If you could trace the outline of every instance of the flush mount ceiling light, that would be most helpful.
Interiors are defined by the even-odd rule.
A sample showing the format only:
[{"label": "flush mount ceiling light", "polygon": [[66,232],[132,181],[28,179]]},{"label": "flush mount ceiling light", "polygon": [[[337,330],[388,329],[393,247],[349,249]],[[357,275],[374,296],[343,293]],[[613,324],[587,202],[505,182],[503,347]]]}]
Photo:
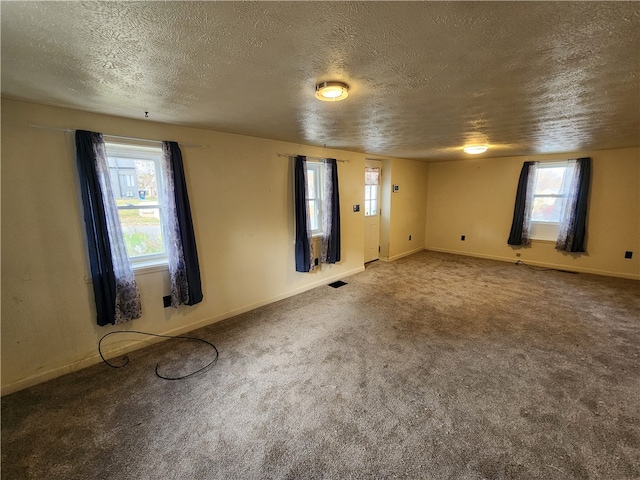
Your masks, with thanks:
[{"label": "flush mount ceiling light", "polygon": [[344,100],[348,95],[348,85],[340,82],[323,82],[316,85],[316,91],[315,95],[317,99],[330,102]]},{"label": "flush mount ceiling light", "polygon": [[488,145],[470,145],[465,147],[464,146],[463,151],[468,154],[480,154],[486,152],[488,148]]}]

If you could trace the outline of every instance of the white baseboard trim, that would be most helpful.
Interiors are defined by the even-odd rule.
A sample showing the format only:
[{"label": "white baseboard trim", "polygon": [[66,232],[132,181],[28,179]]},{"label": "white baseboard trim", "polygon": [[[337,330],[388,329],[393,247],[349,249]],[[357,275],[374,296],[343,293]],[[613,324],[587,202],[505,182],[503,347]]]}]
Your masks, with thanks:
[{"label": "white baseboard trim", "polygon": [[[227,312],[164,332],[152,332],[164,335],[181,335],[229,318],[245,313],[258,308],[333,282],[354,274],[364,271],[364,264],[363,266],[338,274],[323,278],[315,282],[267,299],[240,307]],[[60,366],[54,367],[30,376],[2,386],[0,395],[4,396],[18,391],[91,366],[100,363],[102,359],[98,353],[96,344],[96,352],[77,361]],[[148,338],[130,342],[125,345],[107,350],[103,350],[103,355],[108,359],[115,358],[166,339],[155,337],[146,337]]]},{"label": "white baseboard trim", "polygon": [[416,249],[406,252],[389,257],[380,258],[381,261],[389,262],[394,261],[399,259],[422,251],[426,249],[423,247],[421,247]]},{"label": "white baseboard trim", "polygon": [[[570,266],[545,262],[541,262],[527,259],[528,260],[523,260],[526,264],[534,266],[591,274],[636,280],[640,280],[640,274],[631,274],[594,269]],[[480,254],[472,252],[466,252],[440,248],[426,247],[425,250],[473,257],[489,259],[511,263],[515,263],[521,259],[490,255]]]}]

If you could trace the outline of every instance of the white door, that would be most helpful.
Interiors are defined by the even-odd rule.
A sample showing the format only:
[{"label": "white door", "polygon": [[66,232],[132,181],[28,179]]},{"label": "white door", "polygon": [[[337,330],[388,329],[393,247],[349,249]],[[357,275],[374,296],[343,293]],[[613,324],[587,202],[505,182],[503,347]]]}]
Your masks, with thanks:
[{"label": "white door", "polygon": [[379,259],[379,240],[380,218],[380,198],[381,162],[377,161],[367,160],[365,164],[365,197],[364,201],[365,223],[365,246],[364,259],[365,263]]}]

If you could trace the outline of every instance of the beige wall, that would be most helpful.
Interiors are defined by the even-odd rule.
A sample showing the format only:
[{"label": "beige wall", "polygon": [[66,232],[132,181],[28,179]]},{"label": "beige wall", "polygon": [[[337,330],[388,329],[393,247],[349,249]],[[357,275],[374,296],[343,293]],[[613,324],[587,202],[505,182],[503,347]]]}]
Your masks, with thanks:
[{"label": "beige wall", "polygon": [[[91,283],[85,283],[88,267],[81,206],[78,194],[73,136],[59,131],[30,128],[29,123],[139,137],[205,145],[209,148],[182,147],[202,274],[204,301],[198,306],[162,309],[162,296],[168,294],[168,273],[164,270],[137,275],[143,303],[143,317],[127,324],[123,328],[175,335],[363,270],[364,228],[364,209],[354,214],[352,204],[363,204],[365,155],[202,130],[43,106],[2,99],[2,394],[7,393],[98,362],[97,340],[117,328],[96,326]],[[277,153],[291,153],[347,159],[349,163],[339,163],[342,234],[342,261],[309,274],[295,273],[294,260],[293,186],[291,162]],[[418,230],[424,231],[425,208],[420,216],[413,206],[408,215],[398,213],[400,237],[410,230],[416,235],[413,245],[424,246]],[[141,346],[140,339],[133,336],[105,344],[110,355]],[[396,255],[403,253],[404,243],[393,246]],[[416,168],[410,161],[407,176],[413,176]],[[402,177],[404,161],[399,161],[396,171]],[[393,239],[396,235],[392,226],[389,233]]]},{"label": "beige wall", "polygon": [[[388,229],[384,238],[388,242],[385,246],[388,253],[384,256],[385,248],[381,247],[381,254],[389,260],[393,260],[424,249],[426,219],[424,213],[427,207],[427,184],[429,166],[427,162],[402,159],[394,159],[383,162],[383,196],[382,219],[389,222]],[[393,184],[399,187],[398,191],[391,191]]]},{"label": "beige wall", "polygon": [[[640,148],[631,148],[557,155],[477,159],[468,159],[451,162],[430,163],[429,172],[425,249],[464,254],[516,262],[518,252],[521,259],[528,263],[608,275],[640,279]],[[562,254],[556,251],[552,242],[534,241],[531,247],[515,249],[507,245],[512,218],[518,179],[523,162],[527,160],[561,160],[585,156],[592,157],[592,180],[588,216],[587,255]],[[625,259],[624,254],[626,250],[634,251],[632,260]],[[466,241],[460,241],[460,235],[466,235]]]}]

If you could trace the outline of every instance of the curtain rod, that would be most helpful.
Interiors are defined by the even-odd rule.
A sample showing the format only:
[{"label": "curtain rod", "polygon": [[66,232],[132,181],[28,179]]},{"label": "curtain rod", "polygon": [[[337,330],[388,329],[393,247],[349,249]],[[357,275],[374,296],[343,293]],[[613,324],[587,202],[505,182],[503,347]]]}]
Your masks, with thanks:
[{"label": "curtain rod", "polygon": [[[279,158],[280,157],[285,157],[292,158],[300,155],[296,154],[288,154],[278,153]],[[330,157],[318,157],[302,155],[307,158],[317,160],[325,160]],[[349,160],[340,159],[336,159],[337,162],[348,163],[349,163]]]},{"label": "curtain rod", "polygon": [[[163,142],[161,141],[134,137],[104,134],[102,135],[105,137],[116,139],[134,140],[139,141],[160,144]],[[29,123],[29,128],[37,128],[50,130],[57,131],[62,131],[66,133],[72,133],[76,130],[66,128],[52,127],[54,126],[38,125]],[[178,142],[180,146],[187,147],[203,148],[204,149],[209,147],[205,145],[189,144]]]}]

